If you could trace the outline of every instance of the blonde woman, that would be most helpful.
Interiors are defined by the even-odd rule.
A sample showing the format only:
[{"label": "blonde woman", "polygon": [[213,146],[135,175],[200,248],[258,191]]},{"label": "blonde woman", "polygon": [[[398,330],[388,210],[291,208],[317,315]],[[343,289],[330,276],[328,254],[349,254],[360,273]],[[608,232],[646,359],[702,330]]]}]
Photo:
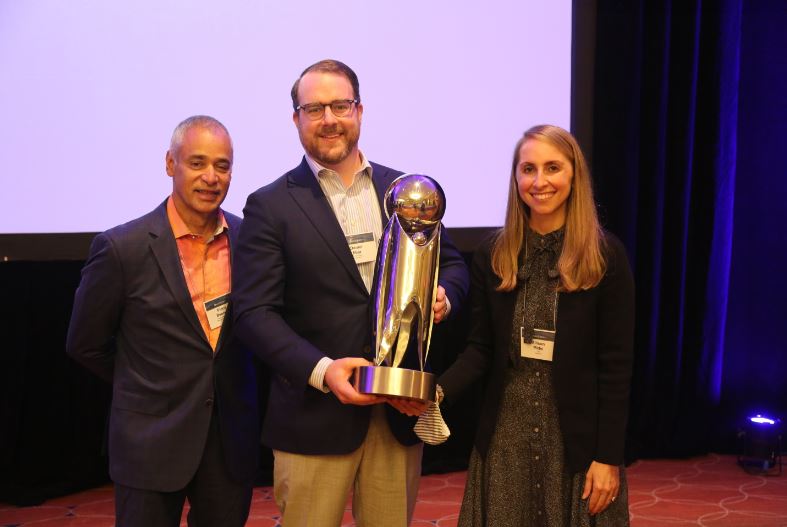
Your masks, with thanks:
[{"label": "blonde woman", "polygon": [[632,276],[622,243],[599,226],[593,199],[590,175],[583,155],[571,134],[557,126],[541,125],[529,129],[515,146],[505,225],[475,256],[472,269],[471,294],[472,323],[467,348],[438,381],[446,405],[457,399],[466,386],[484,377],[485,388],[480,421],[471,458],[459,526],[628,526],[627,492],[622,465],[633,353],[634,297]]}]

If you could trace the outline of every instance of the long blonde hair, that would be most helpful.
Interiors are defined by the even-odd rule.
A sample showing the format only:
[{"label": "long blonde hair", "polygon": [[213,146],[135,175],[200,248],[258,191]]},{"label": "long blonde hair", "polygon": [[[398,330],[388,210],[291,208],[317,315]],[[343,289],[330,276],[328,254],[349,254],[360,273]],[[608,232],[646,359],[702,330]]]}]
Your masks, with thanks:
[{"label": "long blonde hair", "polygon": [[564,129],[553,125],[538,125],[527,130],[515,146],[510,180],[505,224],[497,233],[493,242],[491,258],[492,269],[501,280],[498,291],[511,291],[516,287],[519,256],[524,243],[524,234],[531,212],[519,195],[516,176],[521,146],[529,139],[542,141],[556,148],[572,163],[573,171],[571,190],[567,200],[565,229],[563,247],[557,265],[561,280],[560,291],[572,291],[588,289],[598,285],[606,270],[606,263],[603,256],[604,233],[599,224],[594,201],[590,173],[585,159],[574,137]]}]

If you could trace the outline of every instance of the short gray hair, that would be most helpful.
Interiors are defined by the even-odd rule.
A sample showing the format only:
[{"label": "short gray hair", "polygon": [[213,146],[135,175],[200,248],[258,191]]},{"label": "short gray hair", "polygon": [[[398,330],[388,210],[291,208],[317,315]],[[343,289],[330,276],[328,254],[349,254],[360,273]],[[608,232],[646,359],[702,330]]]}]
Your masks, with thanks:
[{"label": "short gray hair", "polygon": [[169,149],[172,154],[176,153],[182,144],[185,134],[192,128],[197,127],[212,128],[222,130],[230,140],[230,145],[232,149],[232,139],[226,127],[219,121],[211,116],[203,115],[195,115],[187,118],[178,124],[173,131]]}]

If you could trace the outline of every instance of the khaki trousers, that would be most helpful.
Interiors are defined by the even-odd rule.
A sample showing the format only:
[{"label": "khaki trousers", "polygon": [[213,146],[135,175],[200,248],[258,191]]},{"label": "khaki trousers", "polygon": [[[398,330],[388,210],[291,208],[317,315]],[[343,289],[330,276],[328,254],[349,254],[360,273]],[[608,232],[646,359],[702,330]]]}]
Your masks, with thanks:
[{"label": "khaki trousers", "polygon": [[382,405],[375,405],[366,439],[356,451],[343,455],[304,455],[274,450],[274,498],[282,514],[282,527],[336,527],[341,526],[351,489],[353,493],[352,511],[357,527],[403,527],[408,525],[412,517],[419,485],[423,443],[407,447],[398,442],[390,431]]}]

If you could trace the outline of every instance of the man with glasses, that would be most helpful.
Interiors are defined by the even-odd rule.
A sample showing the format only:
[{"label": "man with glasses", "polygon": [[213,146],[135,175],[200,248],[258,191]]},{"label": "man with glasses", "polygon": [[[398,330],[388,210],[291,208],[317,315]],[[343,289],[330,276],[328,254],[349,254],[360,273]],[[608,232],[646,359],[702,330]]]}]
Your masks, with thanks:
[{"label": "man with glasses", "polygon": [[[356,367],[371,364],[370,294],[377,251],[384,225],[382,197],[390,182],[402,173],[368,161],[358,147],[363,110],[357,76],[347,65],[334,60],[325,60],[308,67],[292,87],[293,119],[306,154],[299,166],[248,197],[234,265],[233,292],[237,336],[248,345],[272,368],[271,386],[262,440],[274,449],[274,493],[285,526],[340,526],[349,494],[353,490],[353,515],[358,526],[402,526],[408,524],[413,512],[421,467],[422,445],[412,431],[414,416],[423,409],[416,403],[357,393],[349,380]],[[467,292],[467,270],[459,253],[443,235],[435,322],[440,322],[459,307]]]}]

